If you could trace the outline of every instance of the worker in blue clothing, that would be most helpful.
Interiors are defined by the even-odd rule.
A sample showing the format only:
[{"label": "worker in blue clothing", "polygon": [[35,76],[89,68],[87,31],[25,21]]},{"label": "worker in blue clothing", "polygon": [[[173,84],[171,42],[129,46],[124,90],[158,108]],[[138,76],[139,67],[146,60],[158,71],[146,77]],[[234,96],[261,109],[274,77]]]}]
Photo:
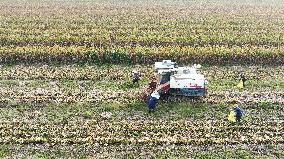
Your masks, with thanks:
[{"label": "worker in blue clothing", "polygon": [[240,124],[242,116],[242,111],[239,106],[236,100],[233,100],[232,103],[235,114],[236,120],[238,124]]},{"label": "worker in blue clothing", "polygon": [[155,111],[157,102],[160,97],[159,93],[156,91],[154,91],[150,96],[148,100],[148,104],[149,112]]}]

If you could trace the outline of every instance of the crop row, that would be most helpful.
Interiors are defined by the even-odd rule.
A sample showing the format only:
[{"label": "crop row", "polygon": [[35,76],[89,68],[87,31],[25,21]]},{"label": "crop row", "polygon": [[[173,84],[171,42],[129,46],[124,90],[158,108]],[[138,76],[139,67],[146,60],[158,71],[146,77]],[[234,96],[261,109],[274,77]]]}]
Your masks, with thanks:
[{"label": "crop row", "polygon": [[[21,80],[23,84],[27,80],[82,80],[105,81],[112,81],[127,80],[130,78],[131,72],[134,69],[138,70],[141,74],[142,78],[148,80],[155,74],[153,66],[155,64],[153,63],[149,66],[142,65],[128,66],[115,65],[107,66],[87,65],[83,67],[78,66],[74,65],[63,65],[59,66],[45,65],[31,65],[27,66],[23,65],[5,66],[0,67],[0,80]],[[244,72],[247,79],[251,80],[262,81],[269,81],[273,80],[278,81],[280,85],[283,80],[284,74],[284,66],[271,67],[255,66],[251,66],[230,66],[222,67],[218,66],[202,67],[200,71],[205,74],[205,76],[209,81],[214,80],[223,80],[225,79],[235,81],[238,77],[240,72]]]},{"label": "crop row", "polygon": [[[183,28],[169,29],[156,28],[164,31],[148,29],[150,30],[145,30],[134,27],[132,31],[127,28],[122,28],[117,30],[115,27],[108,30],[98,29],[100,28],[92,29],[88,29],[80,30],[82,29],[70,30],[60,30],[59,28],[55,31],[51,30],[42,32],[42,31],[30,29],[26,31],[16,31],[3,29],[4,34],[0,37],[0,45],[5,46],[25,46],[29,45],[38,46],[52,46],[56,45],[65,46],[104,46],[115,45],[123,47],[132,46],[146,46],[150,47],[157,46],[190,46],[195,47],[218,46],[232,47],[233,46],[246,47],[250,46],[251,47],[282,47],[284,44],[284,37],[276,31],[273,35],[266,30],[256,32],[254,36],[249,30],[247,34],[242,34],[242,30],[231,32],[233,31],[224,31],[223,28],[207,28],[203,26],[199,26],[202,28],[188,28],[188,30],[183,30]],[[204,30],[208,29],[213,29],[209,32]],[[199,31],[194,31],[195,29]]]},{"label": "crop row", "polygon": [[[189,5],[169,5],[163,6],[141,5],[139,10],[135,7],[127,5],[113,5],[106,3],[99,4],[95,3],[87,4],[77,4],[66,2],[62,7],[58,7],[52,2],[48,2],[43,6],[31,2],[24,4],[18,5],[19,1],[10,4],[2,3],[0,14],[1,21],[0,28],[0,59],[2,63],[25,62],[73,62],[118,63],[150,63],[163,59],[172,59],[184,63],[190,63],[195,62],[209,64],[250,63],[269,64],[283,64],[283,35],[281,7],[276,7],[272,9],[262,6],[255,7],[229,4],[228,8],[214,4],[189,3]],[[230,15],[225,11],[230,8]]]},{"label": "crop row", "polygon": [[184,144],[200,145],[209,144],[235,144],[242,143],[271,144],[284,143],[284,137],[281,132],[283,129],[283,124],[278,124],[274,126],[267,125],[260,125],[228,126],[206,126],[201,123],[198,126],[194,125],[185,125],[182,123],[166,123],[168,124],[158,122],[156,123],[148,123],[144,125],[134,125],[125,121],[107,123],[103,122],[87,121],[80,123],[72,121],[65,124],[55,125],[50,125],[45,123],[39,124],[41,123],[0,123],[0,142],[3,143],[72,143],[70,144],[79,143],[94,143],[109,144],[122,143],[126,144],[135,143],[153,143],[157,144],[161,143]]},{"label": "crop row", "polygon": [[[26,103],[35,103],[82,103],[86,102],[97,103],[105,102],[112,103],[119,103],[126,104],[141,100],[144,93],[144,89],[138,90],[132,90],[130,89],[126,91],[119,90],[115,91],[110,89],[104,90],[95,88],[87,90],[78,88],[72,89],[63,89],[55,86],[53,87],[39,88],[27,87],[9,87],[0,89],[0,102],[5,105],[14,105]],[[247,91],[242,92],[229,90],[227,91],[209,91],[207,97],[198,102],[215,103],[225,103],[233,98],[235,98],[239,100],[243,103],[250,105],[254,105],[258,103],[264,102],[268,102],[278,104],[284,104],[284,94],[281,90],[280,92],[272,91],[263,92]],[[191,99],[185,98],[171,98],[169,99],[164,101],[191,101]]]},{"label": "crop row", "polygon": [[[66,4],[59,8],[51,4],[46,4],[45,7],[39,7],[35,5],[24,4],[20,5],[3,5],[0,15],[3,15],[1,24],[0,45],[52,45],[57,44],[68,45],[72,44],[77,45],[101,44],[106,45],[113,43],[117,45],[128,45],[128,43],[152,46],[163,45],[182,45],[201,46],[210,45],[241,46],[245,45],[262,46],[282,46],[284,38],[282,34],[283,30],[281,21],[280,21],[282,8],[269,9],[265,7],[257,7],[261,11],[249,6],[244,7],[241,5],[229,5],[231,15],[226,14],[226,7],[215,5],[202,4],[202,10],[198,4],[182,5],[174,6],[170,5],[161,7],[157,6],[140,6],[138,11],[136,7],[125,5],[115,5],[103,4],[91,4],[78,6],[78,4]],[[214,13],[216,9],[223,14]],[[274,18],[270,18],[273,14]],[[265,12],[270,14],[263,14]]]},{"label": "crop row", "polygon": [[217,46],[201,47],[179,46],[171,47],[145,47],[141,46],[131,47],[121,47],[117,46],[103,47],[69,46],[62,46],[64,47],[58,46],[35,46],[13,47],[1,47],[0,52],[0,57],[1,63],[36,63],[41,62],[45,63],[52,62],[68,63],[77,62],[105,63],[136,64],[136,63],[143,64],[150,64],[163,59],[171,59],[184,64],[192,63],[213,64],[234,64],[238,63],[257,64],[270,64],[274,65],[283,63],[284,51],[282,48],[270,48],[234,47],[230,48]]},{"label": "crop row", "polygon": [[[70,158],[91,157],[99,159],[108,158],[239,158],[241,155],[241,158],[282,158],[283,156],[282,152],[283,148],[282,144],[270,145],[249,144],[231,145],[225,145],[227,146],[219,145],[187,145],[165,144],[145,144],[119,144],[111,145],[107,144],[103,145],[95,144],[71,145],[46,145],[44,146],[36,144],[22,145],[24,144],[15,144],[12,146],[8,145],[3,145],[4,148],[9,148],[10,152],[6,153],[6,156],[13,158],[17,158],[35,156],[38,158],[42,156],[46,157],[47,156],[51,158]],[[36,155],[33,154],[34,151],[39,151]]]}]

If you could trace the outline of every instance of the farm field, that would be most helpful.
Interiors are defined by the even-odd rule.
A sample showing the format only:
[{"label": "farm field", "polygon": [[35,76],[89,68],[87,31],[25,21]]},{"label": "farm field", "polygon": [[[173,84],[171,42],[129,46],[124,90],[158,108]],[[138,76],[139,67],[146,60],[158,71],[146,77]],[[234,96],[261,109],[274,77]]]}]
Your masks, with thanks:
[{"label": "farm field", "polygon": [[[120,0],[116,1],[52,0],[47,1],[33,0],[28,1],[2,0],[0,4],[0,158],[284,158],[284,8],[284,3],[276,0],[248,0],[230,1],[220,0],[208,1],[204,0],[196,1],[175,0],[144,1]],[[140,98],[154,72],[153,63],[164,59],[171,59],[181,65],[188,66],[197,63],[202,64],[201,71],[209,81],[207,97],[199,99],[180,98],[160,99],[155,113],[148,113],[147,103]],[[231,109],[227,102],[236,97],[245,113],[240,126],[228,122],[227,117]],[[142,78],[139,85],[133,85],[130,76],[133,69],[141,71]],[[245,72],[248,80],[244,89],[237,89],[239,72]],[[112,113],[110,117],[104,117],[105,112]]]}]

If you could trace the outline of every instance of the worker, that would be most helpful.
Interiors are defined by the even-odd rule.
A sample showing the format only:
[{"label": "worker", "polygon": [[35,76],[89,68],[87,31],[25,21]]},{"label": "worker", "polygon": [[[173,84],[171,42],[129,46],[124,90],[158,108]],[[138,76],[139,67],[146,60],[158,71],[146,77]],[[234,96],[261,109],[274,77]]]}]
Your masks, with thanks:
[{"label": "worker", "polygon": [[138,83],[140,79],[140,73],[138,71],[134,70],[132,72],[132,78],[133,84]]},{"label": "worker", "polygon": [[154,91],[150,96],[148,100],[148,104],[149,112],[155,111],[157,102],[160,97],[159,93],[156,91]]},{"label": "worker", "polygon": [[237,102],[238,101],[234,100],[233,99],[232,104],[235,115],[236,121],[239,125],[241,120],[242,115],[242,111],[237,103]]},{"label": "worker", "polygon": [[204,84],[205,92],[204,93],[205,97],[208,93],[208,89],[207,91],[208,86],[208,82],[209,83],[207,79],[205,79]]},{"label": "worker", "polygon": [[143,101],[148,101],[150,95],[155,91],[156,87],[157,84],[156,79],[157,78],[153,77],[151,79],[151,83],[150,81],[147,89],[146,92],[145,91],[141,98]]},{"label": "worker", "polygon": [[154,90],[155,90],[157,85],[156,78],[154,77],[152,77],[151,82],[150,82],[148,87],[150,91],[150,93],[154,92]]},{"label": "worker", "polygon": [[241,73],[240,75],[240,79],[242,82],[244,88],[245,86],[246,79],[244,73]]}]

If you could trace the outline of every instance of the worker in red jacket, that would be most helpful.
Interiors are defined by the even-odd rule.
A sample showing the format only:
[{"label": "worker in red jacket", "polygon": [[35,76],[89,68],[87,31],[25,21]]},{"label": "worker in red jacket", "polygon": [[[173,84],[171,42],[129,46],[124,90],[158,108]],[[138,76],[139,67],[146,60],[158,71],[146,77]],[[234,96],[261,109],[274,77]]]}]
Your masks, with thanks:
[{"label": "worker in red jacket", "polygon": [[148,87],[150,91],[150,93],[154,92],[154,90],[155,90],[157,85],[156,78],[154,77],[152,77],[151,82],[150,82]]},{"label": "worker in red jacket", "polygon": [[156,87],[157,84],[156,79],[157,78],[153,77],[151,79],[151,83],[150,81],[146,90],[142,96],[141,99],[144,101],[148,101],[149,100],[149,96],[155,91]]}]

